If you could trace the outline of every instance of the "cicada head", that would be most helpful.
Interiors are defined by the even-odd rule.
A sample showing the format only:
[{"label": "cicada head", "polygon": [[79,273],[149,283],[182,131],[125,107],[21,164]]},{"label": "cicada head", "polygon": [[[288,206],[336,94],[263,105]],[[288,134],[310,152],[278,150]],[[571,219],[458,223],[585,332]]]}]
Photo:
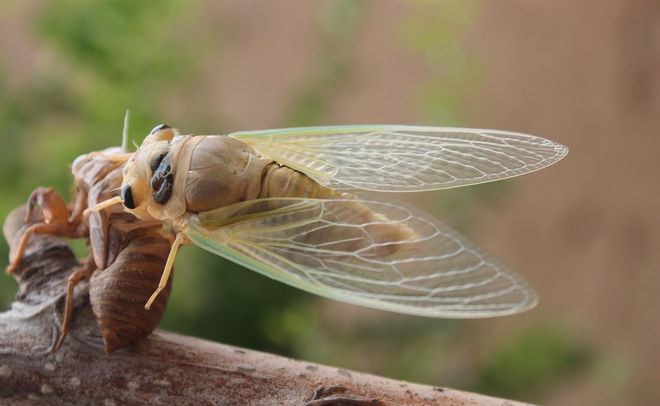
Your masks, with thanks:
[{"label": "cicada head", "polygon": [[[171,167],[167,171],[168,155],[172,148],[172,141],[175,135],[174,130],[166,125],[162,124],[155,127],[145,139],[134,155],[128,161],[124,166],[121,190],[121,199],[124,206],[130,213],[143,220],[150,220],[154,218],[153,213],[150,213],[149,204],[163,194],[171,193],[171,179],[166,182],[167,176],[171,176]],[[159,175],[163,179],[159,182],[155,175]]]}]

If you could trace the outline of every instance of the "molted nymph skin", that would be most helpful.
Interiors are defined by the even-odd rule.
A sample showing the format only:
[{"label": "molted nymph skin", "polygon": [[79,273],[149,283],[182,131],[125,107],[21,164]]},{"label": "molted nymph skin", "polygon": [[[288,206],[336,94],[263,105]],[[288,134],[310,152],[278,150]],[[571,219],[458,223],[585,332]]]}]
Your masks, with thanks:
[{"label": "molted nymph skin", "polygon": [[[121,148],[110,148],[103,151],[86,154],[77,158],[72,165],[72,173],[75,179],[77,208],[83,209],[94,205],[112,196],[111,190],[117,187],[121,182],[122,161],[112,159],[111,157],[122,153]],[[120,207],[112,207],[104,211],[91,212],[85,222],[88,229],[91,253],[97,268],[104,269],[113,259],[116,255],[117,247],[111,248],[111,241],[108,237],[108,225],[112,218],[125,214]],[[76,217],[75,212],[72,217]]]},{"label": "molted nymph skin", "polygon": [[[89,232],[90,247],[97,269],[92,275],[90,281],[90,303],[103,337],[106,353],[125,347],[150,334],[160,321],[168,300],[170,285],[161,293],[149,311],[143,307],[157,286],[168,256],[171,240],[160,233],[162,223],[154,221],[143,221],[124,211],[119,204],[100,211],[91,211],[86,221]],[[83,155],[73,163],[73,173],[76,180],[77,199],[84,202],[83,207],[91,207],[117,195],[123,178],[122,173],[123,160],[115,158],[122,153],[119,148]]]},{"label": "molted nymph skin", "polygon": [[168,255],[171,242],[160,235],[155,228],[136,230],[124,235],[124,245],[111,265],[104,270],[93,272],[90,282],[90,301],[102,334],[106,353],[111,353],[117,349],[125,347],[150,334],[158,325],[166,307],[171,288],[171,277],[167,286],[154,301],[150,310],[145,310],[144,305],[157,286]]}]

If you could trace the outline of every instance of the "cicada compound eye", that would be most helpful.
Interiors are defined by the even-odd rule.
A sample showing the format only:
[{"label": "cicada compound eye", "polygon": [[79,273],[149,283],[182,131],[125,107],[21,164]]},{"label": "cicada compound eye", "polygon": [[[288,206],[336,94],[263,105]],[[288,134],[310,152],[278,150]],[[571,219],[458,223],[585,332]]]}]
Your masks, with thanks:
[{"label": "cicada compound eye", "polygon": [[156,133],[162,130],[170,129],[171,127],[166,124],[158,124],[151,130],[149,134],[151,135]]},{"label": "cicada compound eye", "polygon": [[143,142],[143,145],[148,144],[153,142],[166,141],[170,141],[174,138],[176,134],[174,129],[169,126],[165,124],[159,124],[152,129]]},{"label": "cicada compound eye", "polygon": [[131,186],[126,184],[121,186],[121,197],[122,203],[126,208],[131,209],[135,209],[136,207],[133,196]]}]

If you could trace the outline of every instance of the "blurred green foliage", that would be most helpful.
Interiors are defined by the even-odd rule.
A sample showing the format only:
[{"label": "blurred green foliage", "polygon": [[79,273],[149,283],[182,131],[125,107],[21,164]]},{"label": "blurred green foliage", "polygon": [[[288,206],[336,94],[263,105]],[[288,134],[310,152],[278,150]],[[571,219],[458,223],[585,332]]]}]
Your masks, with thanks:
[{"label": "blurred green foliage", "polygon": [[[118,0],[99,2],[91,2],[83,0],[66,0],[53,3],[43,10],[39,23],[39,28],[45,38],[49,39],[63,52],[70,57],[71,62],[79,67],[89,70],[98,78],[114,83],[129,81],[133,86],[123,86],[134,91],[146,90],[153,86],[157,87],[164,81],[176,78],[189,64],[181,63],[187,55],[181,55],[180,51],[185,51],[185,47],[176,47],[176,39],[180,38],[175,18],[179,18],[179,13],[186,2],[171,0],[155,2],[138,2],[130,0]],[[157,4],[157,13],[153,6]]]},{"label": "blurred green foliage", "polygon": [[[5,148],[0,148],[0,214],[3,218],[38,186],[53,186],[64,193],[72,186],[68,167],[77,155],[119,144],[124,110],[131,108],[131,133],[136,142],[162,119],[164,97],[175,95],[191,81],[200,68],[197,56],[208,52],[206,42],[189,36],[184,27],[195,24],[198,3],[182,0],[143,1],[121,0],[94,1],[67,0],[44,2],[30,21],[40,49],[29,83],[16,90],[6,81],[6,60],[0,60],[0,137]],[[479,359],[470,352],[471,326],[468,322],[423,319],[369,310],[350,310],[266,278],[198,249],[187,249],[177,259],[172,297],[162,324],[164,328],[227,343],[286,354],[315,361],[433,384],[465,386],[475,382],[478,390],[508,396],[537,393],[572,371],[585,367],[590,356],[567,335],[548,328],[536,328],[508,343],[479,369]],[[447,125],[460,125],[463,97],[469,84],[477,78],[476,63],[465,56],[458,39],[473,17],[475,11],[457,0],[440,3],[429,2],[399,28],[404,42],[424,59],[434,73],[430,83],[420,90],[419,108],[429,122]],[[333,92],[350,81],[352,59],[347,44],[357,35],[365,13],[376,3],[342,0],[324,3],[315,17],[320,38],[315,67],[301,83],[288,111],[288,126],[321,124]],[[501,190],[501,183],[444,193],[425,203],[429,211],[452,217],[452,224],[468,229],[470,208],[474,202]],[[15,282],[3,274],[0,278],[0,306],[7,307],[15,290]],[[195,116],[195,106],[188,106],[184,114],[204,123],[205,117]],[[7,247],[1,244],[0,255],[7,258]]]},{"label": "blurred green foliage", "polygon": [[[187,56],[184,46],[175,55],[168,51],[184,40],[171,28],[177,18],[183,18],[181,6],[189,3],[176,0],[158,2],[158,13],[153,12],[153,3],[116,0],[101,2],[90,2],[83,0],[67,0],[45,3],[34,18],[34,30],[42,42],[30,82],[17,92],[10,90],[7,82],[2,80],[0,96],[0,132],[4,144],[12,147],[0,149],[0,189],[4,198],[0,203],[0,212],[3,216],[26,199],[32,189],[42,185],[52,186],[66,194],[72,185],[68,167],[75,157],[81,154],[119,144],[122,124],[122,113],[127,107],[131,108],[133,134],[144,134],[157,121],[158,101],[149,95],[160,93],[161,84],[176,77],[178,86],[185,84],[185,74],[194,70],[194,63],[181,63]],[[13,283],[3,275],[1,302],[6,305],[12,297],[8,293]],[[6,248],[3,244],[1,255],[6,258]]]},{"label": "blurred green foliage", "polygon": [[[476,60],[474,54],[469,52],[465,43],[465,34],[478,14],[478,3],[454,0],[439,2],[429,2],[401,25],[400,30],[402,40],[410,49],[414,50],[425,63],[431,74],[428,82],[419,89],[420,98],[419,109],[425,119],[434,124],[452,127],[475,126],[468,119],[469,111],[468,100],[471,91],[479,87],[480,77],[479,73],[480,61]],[[433,207],[426,208],[431,212],[451,215],[451,225],[461,231],[468,230],[470,225],[471,209],[476,202],[491,202],[504,194],[509,183],[507,180],[494,183],[488,183],[467,188],[450,189],[443,191],[441,197],[433,200]]]},{"label": "blurred green foliage", "polygon": [[477,88],[479,79],[478,70],[478,61],[473,60],[461,36],[470,25],[477,13],[477,3],[454,0],[439,2],[431,2],[402,26],[402,35],[409,47],[417,51],[426,62],[432,73],[430,81],[420,90],[423,98],[420,108],[427,116],[444,125],[453,126],[464,119],[467,112],[466,99],[471,89]]},{"label": "blurred green foliage", "polygon": [[301,126],[320,125],[329,100],[335,90],[348,80],[350,76],[350,48],[345,45],[355,33],[359,23],[363,3],[352,0],[338,0],[333,3],[328,3],[319,14],[319,31],[321,35],[321,44],[316,52],[315,65],[312,76],[300,86],[289,110],[289,126]]},{"label": "blurred green foliage", "polygon": [[542,392],[584,370],[589,366],[594,356],[585,343],[580,342],[571,332],[553,325],[540,324],[531,326],[515,336],[487,360],[478,375],[478,381],[475,390],[485,393],[519,398]]}]

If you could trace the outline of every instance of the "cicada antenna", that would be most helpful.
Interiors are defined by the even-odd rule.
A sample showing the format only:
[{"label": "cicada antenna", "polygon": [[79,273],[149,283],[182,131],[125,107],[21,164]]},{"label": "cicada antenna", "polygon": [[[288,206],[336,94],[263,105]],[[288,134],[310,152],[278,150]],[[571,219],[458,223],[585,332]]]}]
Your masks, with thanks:
[{"label": "cicada antenna", "polygon": [[128,136],[130,112],[127,108],[125,115],[122,135],[122,143],[121,147],[124,152],[128,152],[128,141],[129,143]]}]

